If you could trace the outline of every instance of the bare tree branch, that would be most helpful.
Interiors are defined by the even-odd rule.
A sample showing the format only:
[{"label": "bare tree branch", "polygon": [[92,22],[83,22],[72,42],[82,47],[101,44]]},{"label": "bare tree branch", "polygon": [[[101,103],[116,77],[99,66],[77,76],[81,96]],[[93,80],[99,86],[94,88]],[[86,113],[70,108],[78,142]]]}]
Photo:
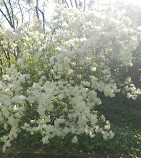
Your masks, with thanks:
[{"label": "bare tree branch", "polygon": [[39,20],[38,6],[38,0],[36,0],[36,7],[35,5],[36,15]]},{"label": "bare tree branch", "polygon": [[43,20],[43,31],[45,34],[45,18],[43,10],[42,12],[39,8],[37,9],[41,12]]},{"label": "bare tree branch", "polygon": [[14,27],[14,17],[13,8],[11,4],[11,1],[9,0],[10,7],[12,16],[11,20],[13,24]]},{"label": "bare tree branch", "polygon": [[82,2],[79,0],[79,7],[82,7]]},{"label": "bare tree branch", "polygon": [[9,20],[2,10],[0,8],[0,11],[4,17],[5,17],[9,24],[10,24],[10,21]]},{"label": "bare tree branch", "polygon": [[73,8],[73,5],[72,0],[70,0],[71,5]]},{"label": "bare tree branch", "polygon": [[73,0],[75,1],[76,9],[78,7],[77,0]]},{"label": "bare tree branch", "polygon": [[[12,18],[11,20],[11,16],[8,8],[7,5],[4,0],[2,0],[7,12],[9,19],[8,21],[10,25],[14,30],[15,28]],[[6,19],[8,19],[7,17]]]},{"label": "bare tree branch", "polygon": [[63,1],[67,4],[67,6],[69,9],[69,6],[66,0]]},{"label": "bare tree branch", "polygon": [[60,0],[58,0],[58,4],[60,4]]},{"label": "bare tree branch", "polygon": [[18,0],[18,4],[20,11],[22,20],[22,24],[24,20],[23,21],[24,17],[23,19],[23,13],[19,0]]},{"label": "bare tree branch", "polygon": [[85,11],[86,7],[86,0],[84,0],[83,4],[84,2],[84,6],[83,11]]}]

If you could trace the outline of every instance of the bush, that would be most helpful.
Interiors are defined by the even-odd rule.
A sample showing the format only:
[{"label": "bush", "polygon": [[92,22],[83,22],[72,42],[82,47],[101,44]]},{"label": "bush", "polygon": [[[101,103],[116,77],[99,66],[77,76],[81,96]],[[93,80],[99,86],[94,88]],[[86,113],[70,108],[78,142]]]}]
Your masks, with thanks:
[{"label": "bush", "polygon": [[132,51],[137,47],[137,38],[141,32],[137,27],[124,12],[122,13],[119,6],[112,6],[111,10],[105,4],[104,9],[104,14],[101,7],[97,9],[85,13],[80,10],[72,9],[67,9],[63,7],[56,8],[56,14],[48,26],[48,31],[45,35],[40,32],[40,23],[36,21],[30,24],[25,24],[20,28],[10,31],[1,32],[1,64],[2,62],[0,81],[0,114],[1,128],[6,131],[1,136],[1,141],[4,142],[3,150],[5,153],[6,147],[10,147],[12,141],[18,138],[24,130],[32,135],[39,133],[42,138],[42,144],[48,144],[54,138],[59,137],[64,138],[69,135],[73,144],[77,144],[79,136],[86,134],[91,138],[95,138],[97,134],[101,134],[101,137],[105,140],[113,138],[115,134],[110,128],[110,122],[102,115],[98,114],[95,110],[95,106],[102,103],[103,98],[107,97],[111,98],[115,97],[115,94],[121,92],[127,93],[128,98],[136,99],[141,92],[140,89],[136,89],[130,77],[126,76],[121,79],[119,75],[119,71],[127,67],[132,66]]}]

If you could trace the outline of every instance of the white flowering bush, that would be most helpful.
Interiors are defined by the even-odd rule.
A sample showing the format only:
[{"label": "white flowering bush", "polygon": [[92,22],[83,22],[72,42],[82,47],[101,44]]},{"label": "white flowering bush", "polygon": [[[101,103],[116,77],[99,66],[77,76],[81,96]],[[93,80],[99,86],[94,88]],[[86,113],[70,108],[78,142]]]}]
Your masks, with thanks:
[{"label": "white flowering bush", "polygon": [[55,9],[56,13],[51,21],[47,26],[47,31],[44,35],[40,29],[40,23],[36,21],[30,24],[23,24],[19,29],[11,30],[1,31],[1,65],[0,88],[0,124],[3,128],[5,132],[0,139],[4,143],[3,150],[5,153],[6,148],[11,146],[11,141],[17,138],[20,132],[25,130],[32,135],[37,132],[40,132],[42,136],[42,141],[45,145],[53,138],[57,136],[64,138],[67,134],[72,134],[72,143],[79,141],[78,136],[85,133],[93,139],[97,133],[101,133],[105,140],[114,138],[114,134],[110,127],[110,122],[102,115],[100,118],[95,111],[95,106],[101,104],[102,100],[101,95],[112,98],[119,92],[123,91],[127,91],[127,97],[135,99],[141,93],[140,89],[136,89],[129,77],[121,82],[117,80],[117,76],[113,72],[116,68],[132,66],[132,52],[136,47],[141,33],[134,22],[117,6],[103,6],[99,6],[95,5],[94,11],[90,11],[84,12],[78,9],[67,9],[62,6]]}]

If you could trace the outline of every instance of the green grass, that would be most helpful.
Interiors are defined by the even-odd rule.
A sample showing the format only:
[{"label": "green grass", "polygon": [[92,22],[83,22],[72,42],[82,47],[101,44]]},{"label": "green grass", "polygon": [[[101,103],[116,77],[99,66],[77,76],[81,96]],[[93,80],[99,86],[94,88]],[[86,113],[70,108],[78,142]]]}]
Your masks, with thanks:
[{"label": "green grass", "polygon": [[114,132],[115,132],[115,136],[113,139],[106,142],[103,141],[102,146],[103,146],[107,149],[105,150],[115,151],[119,151],[128,154],[133,154],[141,150],[141,97],[138,97],[136,101],[130,100],[131,99],[127,100],[126,98],[122,97],[122,99],[117,97],[113,99],[106,99],[104,100],[102,105],[97,107],[97,110],[105,115],[106,119],[108,119],[111,123],[111,127]]}]

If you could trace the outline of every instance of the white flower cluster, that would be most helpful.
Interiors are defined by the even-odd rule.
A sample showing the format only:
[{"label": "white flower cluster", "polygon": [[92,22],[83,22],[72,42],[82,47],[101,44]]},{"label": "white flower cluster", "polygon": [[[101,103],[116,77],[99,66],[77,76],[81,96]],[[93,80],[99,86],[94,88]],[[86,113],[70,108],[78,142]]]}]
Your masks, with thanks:
[{"label": "white flower cluster", "polygon": [[125,87],[124,85],[125,90],[127,93],[127,98],[132,98],[134,101],[140,94],[141,96],[141,89],[135,87],[135,86],[132,82],[130,77],[128,77],[124,83],[125,83]]},{"label": "white flower cluster", "polygon": [[[67,9],[63,7],[56,8],[56,14],[48,26],[48,31],[45,36],[38,30],[40,25],[34,26],[34,23],[28,26],[27,24],[18,29],[8,33],[3,34],[3,45],[8,45],[2,49],[10,49],[12,59],[10,61],[12,64],[5,68],[0,81],[0,120],[5,130],[9,130],[8,126],[10,126],[10,130],[8,134],[1,137],[1,141],[4,142],[4,150],[10,146],[10,142],[17,137],[21,130],[25,130],[33,134],[39,130],[43,136],[42,141],[44,144],[48,143],[50,139],[54,138],[55,136],[64,137],[68,134],[72,134],[74,136],[71,142],[76,143],[78,140],[78,136],[84,133],[89,135],[91,138],[95,138],[96,133],[101,133],[105,140],[113,138],[114,134],[110,129],[110,122],[102,118],[104,126],[100,126],[98,116],[93,112],[95,107],[95,106],[101,104],[101,99],[98,95],[99,92],[103,93],[106,97],[114,97],[120,90],[112,73],[112,68],[120,65],[131,66],[132,55],[131,52],[136,47],[138,31],[136,27],[129,18],[125,16],[117,6],[110,6],[113,8],[109,10],[107,6],[103,7],[101,6],[93,11],[83,12],[81,10],[73,9]],[[13,53],[17,45],[21,50],[17,59],[13,60]],[[139,94],[131,84],[132,90],[130,87],[132,97],[137,98],[135,97]]]}]

